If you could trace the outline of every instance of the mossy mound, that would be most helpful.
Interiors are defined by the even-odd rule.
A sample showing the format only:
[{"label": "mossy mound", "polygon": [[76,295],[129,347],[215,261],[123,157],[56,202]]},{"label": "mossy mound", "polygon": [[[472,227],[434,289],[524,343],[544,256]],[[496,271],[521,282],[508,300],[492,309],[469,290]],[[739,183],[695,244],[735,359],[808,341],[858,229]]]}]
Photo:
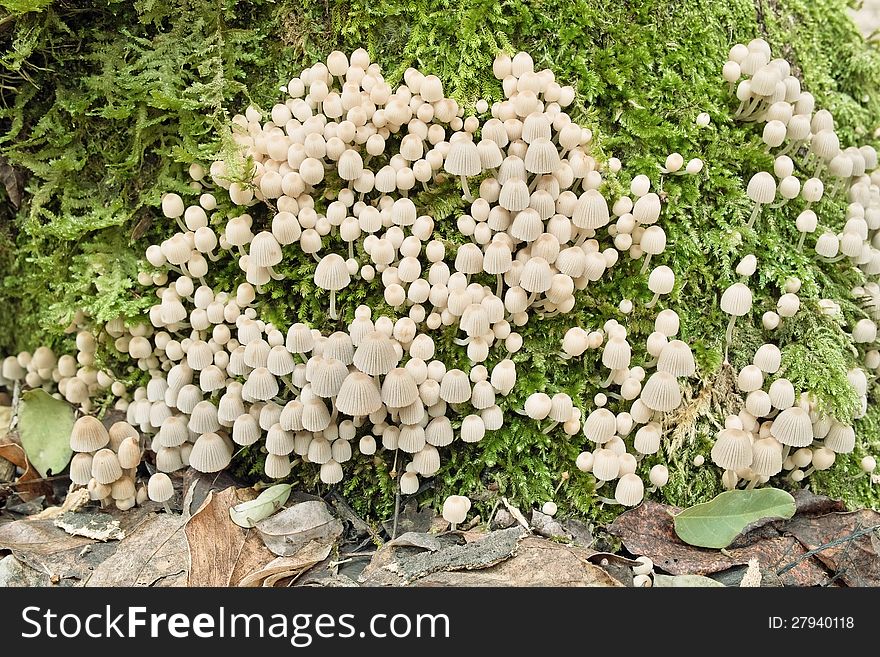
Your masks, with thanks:
[{"label": "mossy mound", "polygon": [[[166,191],[190,194],[184,170],[192,161],[208,162],[229,143],[229,118],[250,103],[269,108],[290,76],[332,51],[366,47],[394,84],[411,64],[442,79],[448,92],[464,105],[501,98],[501,86],[490,74],[495,53],[523,49],[578,92],[572,118],[592,128],[601,151],[624,160],[626,174],[647,173],[664,195],[663,224],[670,246],[656,261],[676,270],[676,290],[660,302],[682,316],[682,338],[695,347],[701,380],[691,391],[691,403],[676,417],[664,447],[672,478],[660,497],[679,505],[702,501],[720,490],[719,470],[691,466],[694,455],[706,453],[725,414],[739,410],[721,359],[726,317],[717,306],[720,294],[734,279],[734,265],[747,252],[756,254],[759,264],[754,312],[738,324],[731,350],[732,366],[740,368],[770,335],[761,329],[760,313],[773,307],[787,277],[801,278],[803,311],[771,338],[782,347],[785,373],[798,390],[812,390],[826,411],[842,419],[851,417],[858,401],[845,373],[858,362],[846,330],[866,314],[849,292],[863,281],[860,271],[844,265],[819,267],[808,251],[796,253],[795,207],[765,213],[755,231],[743,228],[751,209],[743,179],[773,166],[756,127],[733,122],[734,99],[719,74],[731,44],[760,36],[790,62],[803,84],[834,117],[842,146],[869,144],[880,119],[880,53],[862,39],[839,0],[638,1],[448,2],[225,2],[157,0],[91,2],[0,1],[0,37],[4,41],[0,152],[8,199],[0,208],[0,352],[69,343],[64,331],[80,308],[97,322],[140,315],[153,302],[135,283],[144,249],[176,229],[155,210]],[[565,510],[605,516],[594,504],[593,479],[573,468],[583,440],[543,434],[534,423],[512,414],[532,391],[566,392],[586,408],[604,377],[598,364],[558,359],[561,338],[571,325],[596,328],[611,317],[624,321],[615,304],[622,298],[633,299],[637,310],[625,320],[632,335],[648,336],[652,323],[643,303],[652,297],[637,263],[622,263],[612,281],[591,287],[572,313],[521,328],[526,347],[514,357],[521,377],[508,401],[506,429],[452,453],[424,496],[464,493],[486,500],[500,493],[526,504],[555,498]],[[880,489],[857,475],[860,456],[880,448],[880,412],[874,404],[857,424],[859,447],[830,471],[810,478],[812,487],[863,506],[880,505]],[[324,313],[312,294],[310,265],[291,266],[287,286],[276,286],[262,312],[268,321],[320,323]],[[395,502],[387,465],[360,459],[342,485],[354,505],[374,516],[386,517]],[[441,233],[451,237],[462,201],[446,193],[419,198]],[[662,177],[659,166],[671,151],[706,161],[700,176]],[[843,224],[845,200],[828,195],[816,208],[821,226],[838,231]],[[348,315],[360,301],[389,310],[361,290],[338,295]],[[836,299],[843,313],[836,319],[817,312],[820,298]],[[460,347],[437,344],[446,361],[465,358]],[[240,463],[242,473],[258,473],[255,454]],[[699,112],[709,112],[713,123],[702,129],[694,122]],[[238,273],[234,265],[214,279],[225,283]],[[628,187],[629,178],[610,181]]]}]

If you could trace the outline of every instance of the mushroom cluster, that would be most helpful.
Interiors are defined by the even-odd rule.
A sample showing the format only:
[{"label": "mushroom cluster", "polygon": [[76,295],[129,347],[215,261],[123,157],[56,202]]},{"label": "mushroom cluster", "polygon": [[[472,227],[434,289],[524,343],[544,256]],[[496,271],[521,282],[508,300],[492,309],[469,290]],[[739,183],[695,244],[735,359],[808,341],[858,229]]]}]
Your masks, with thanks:
[{"label": "mushroom cluster", "polygon": [[70,438],[70,447],[75,452],[70,465],[70,477],[73,485],[86,486],[91,500],[100,501],[103,507],[113,502],[118,509],[125,511],[147,500],[147,491],[145,487],[137,488],[137,468],[141,461],[142,453],[139,431],[126,422],[117,422],[108,429],[95,417],[83,414],[74,424]]},{"label": "mushroom cluster", "polygon": [[[588,350],[601,351],[601,364],[610,371],[602,386],[607,389],[607,393],[599,393],[592,399],[596,407],[583,421],[583,434],[594,446],[591,451],[584,451],[577,457],[576,465],[581,471],[593,473],[600,488],[607,482],[617,481],[613,501],[626,506],[634,506],[644,498],[644,483],[635,471],[643,457],[659,453],[664,429],[664,418],[682,405],[682,392],[678,379],[693,376],[696,371],[694,356],[688,344],[676,338],[680,324],[678,315],[672,309],[665,309],[655,317],[654,331],[647,338],[645,348],[651,360],[642,364],[633,364],[632,347],[627,339],[627,330],[615,320],[608,320],[601,329],[590,332],[575,326],[566,333],[562,347],[564,355],[569,358],[582,357]],[[669,475],[664,465],[658,464],[648,472],[651,484],[658,487],[666,484]],[[577,432],[579,411],[562,426],[570,436]],[[536,417],[530,411],[528,400],[525,408],[531,417]],[[630,446],[625,439],[632,435]]]}]

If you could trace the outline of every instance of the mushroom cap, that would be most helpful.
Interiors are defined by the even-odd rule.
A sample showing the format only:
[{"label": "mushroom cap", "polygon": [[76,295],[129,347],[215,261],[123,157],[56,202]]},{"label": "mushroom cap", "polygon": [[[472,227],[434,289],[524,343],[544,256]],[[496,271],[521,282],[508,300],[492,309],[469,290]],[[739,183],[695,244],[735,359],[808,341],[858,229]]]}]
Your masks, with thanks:
[{"label": "mushroom cap", "polygon": [[752,292],[744,283],[735,283],[727,288],[722,295],[720,304],[722,309],[725,313],[739,317],[749,313],[752,306]]},{"label": "mushroom cap", "polygon": [[419,396],[419,391],[415,381],[410,373],[407,369],[398,367],[393,369],[385,376],[381,389],[381,397],[384,404],[391,408],[402,408],[408,406],[418,400]]},{"label": "mushroom cap", "polygon": [[559,152],[554,144],[547,137],[539,137],[530,143],[526,152],[525,159],[525,166],[527,171],[534,174],[552,174],[559,168],[560,164]]},{"label": "mushroom cap", "polygon": [[327,428],[331,420],[330,414],[324,402],[319,397],[314,397],[303,403],[303,411],[301,420],[304,430],[315,433],[320,432]]},{"label": "mushroom cap", "polygon": [[641,478],[637,475],[633,473],[627,473],[622,476],[617,483],[615,490],[615,500],[625,506],[635,506],[643,500],[644,496],[644,485]]},{"label": "mushroom cap", "polygon": [[283,479],[290,475],[291,465],[289,457],[285,455],[278,455],[269,453],[266,457],[264,466],[264,470],[267,477],[274,479]]},{"label": "mushroom cap", "polygon": [[638,453],[648,455],[656,453],[660,447],[662,432],[659,423],[652,422],[638,429],[634,441],[634,447]]},{"label": "mushroom cap", "polygon": [[426,442],[437,447],[442,447],[450,444],[454,438],[454,434],[450,420],[445,416],[440,416],[432,419],[425,428],[425,434]]},{"label": "mushroom cap", "polygon": [[295,323],[289,328],[285,344],[286,348],[292,353],[297,353],[302,354],[310,352],[313,348],[314,344],[314,337],[309,327],[301,323]]},{"label": "mushroom cap", "polygon": [[595,230],[608,224],[610,220],[610,215],[608,205],[606,200],[597,190],[591,189],[583,193],[578,199],[572,217],[572,221],[578,228]]},{"label": "mushroom cap", "polygon": [[257,418],[247,412],[235,419],[232,429],[232,439],[237,445],[246,446],[253,444],[259,440],[261,433]]},{"label": "mushroom cap", "polygon": [[80,485],[87,485],[92,478],[92,463],[93,459],[92,454],[84,452],[74,454],[70,464],[70,477],[73,484]]},{"label": "mushroom cap", "polygon": [[371,376],[380,376],[386,374],[398,365],[400,359],[394,347],[394,341],[381,331],[374,331],[363,337],[353,356],[353,364],[362,372]]},{"label": "mushroom cap", "polygon": [[630,345],[624,336],[615,335],[606,343],[602,353],[602,364],[606,367],[612,370],[619,370],[628,368],[630,366],[632,354]]},{"label": "mushroom cap", "polygon": [[771,203],[775,197],[776,193],[776,181],[770,173],[761,171],[753,175],[748,184],[747,189],[747,196],[754,202],[761,205],[765,205]]},{"label": "mushroom cap", "polygon": [[846,454],[853,452],[855,442],[855,433],[853,427],[836,421],[832,423],[824,442],[825,447],[832,450],[837,453]]},{"label": "mushroom cap", "polygon": [[611,481],[618,477],[620,468],[620,461],[618,455],[610,449],[600,448],[593,452],[592,472],[598,481]]},{"label": "mushroom cap", "polygon": [[675,282],[675,275],[670,267],[662,265],[653,269],[649,275],[648,288],[656,294],[668,294],[673,290]]},{"label": "mushroom cap", "polygon": [[691,377],[695,372],[696,367],[692,351],[686,343],[680,340],[672,340],[663,347],[658,358],[657,367],[658,371],[664,371],[669,373],[676,377]]},{"label": "mushroom cap", "polygon": [[776,475],[781,471],[783,466],[782,451],[782,446],[775,438],[770,437],[757,440],[752,444],[753,458],[750,467],[756,475],[770,477]]},{"label": "mushroom cap", "polygon": [[70,435],[70,446],[73,451],[78,452],[94,452],[108,445],[110,441],[110,436],[107,430],[99,420],[92,416],[84,415],[75,422]]},{"label": "mushroom cap", "polygon": [[335,405],[339,412],[354,417],[365,416],[382,408],[381,393],[372,377],[362,372],[350,372],[343,382],[336,399]]},{"label": "mushroom cap", "polygon": [[770,374],[776,373],[779,369],[781,365],[781,352],[777,345],[767,343],[758,348],[753,359],[753,364],[759,368],[763,372]]},{"label": "mushroom cap", "polygon": [[587,417],[583,425],[583,432],[586,438],[600,445],[607,442],[613,438],[617,430],[617,419],[614,413],[606,408],[599,408],[592,411]]},{"label": "mushroom cap", "polygon": [[[328,398],[335,397],[338,393],[345,379],[349,373],[347,368],[341,360],[331,357],[322,357],[320,360],[320,366],[313,368],[310,380],[312,392],[316,395],[323,398]],[[316,359],[313,357],[309,362]]]},{"label": "mushroom cap", "polygon": [[280,263],[283,257],[281,247],[274,235],[271,232],[263,231],[254,236],[250,244],[249,255],[249,261],[250,265],[260,267],[271,267]]},{"label": "mushroom cap", "polygon": [[158,472],[151,476],[148,481],[147,490],[149,499],[155,502],[164,503],[171,499],[174,494],[174,490],[173,483],[166,473]]},{"label": "mushroom cap", "polygon": [[274,375],[265,367],[259,367],[250,372],[242,390],[242,395],[245,400],[252,401],[266,401],[271,399],[277,395],[279,391],[278,383]]},{"label": "mushroom cap", "polygon": [[337,291],[346,287],[351,281],[350,275],[346,266],[345,261],[340,255],[333,253],[324,256],[318,264],[315,270],[313,278],[316,285],[322,289],[330,291]]},{"label": "mushroom cap", "polygon": [[471,500],[465,496],[453,495],[446,498],[443,504],[442,511],[442,517],[448,522],[452,524],[459,524],[464,522],[471,507]]},{"label": "mushroom cap", "polygon": [[106,448],[97,451],[92,458],[92,476],[96,479],[98,483],[109,485],[118,479],[123,475],[122,469],[117,456],[114,452]]},{"label": "mushroom cap", "polygon": [[268,431],[265,446],[269,454],[282,456],[286,456],[294,451],[295,436],[294,432],[283,429],[280,423],[274,423]]},{"label": "mushroom cap", "polygon": [[640,397],[645,406],[654,411],[667,412],[674,410],[681,405],[681,390],[675,377],[670,373],[657,371],[644,384]]},{"label": "mushroom cap", "polygon": [[795,447],[807,447],[813,442],[813,429],[808,412],[797,406],[793,406],[784,410],[774,419],[770,429],[771,435],[784,445]]},{"label": "mushroom cap", "polygon": [[749,433],[740,429],[730,428],[720,431],[711,451],[711,458],[715,464],[727,470],[741,470],[749,467],[753,459],[751,438]]},{"label": "mushroom cap", "polygon": [[141,460],[141,453],[139,445],[135,438],[128,437],[121,444],[118,451],[118,457],[120,465],[123,469],[128,469],[137,467]]},{"label": "mushroom cap", "polygon": [[209,432],[201,435],[196,439],[189,457],[190,466],[196,470],[205,473],[219,472],[227,467],[231,463],[232,453],[230,448],[221,436],[213,432]]},{"label": "mushroom cap", "polygon": [[476,144],[470,139],[458,139],[452,143],[448,153],[444,161],[444,170],[453,175],[468,176],[474,176],[478,175],[482,172],[482,168],[479,151]]}]

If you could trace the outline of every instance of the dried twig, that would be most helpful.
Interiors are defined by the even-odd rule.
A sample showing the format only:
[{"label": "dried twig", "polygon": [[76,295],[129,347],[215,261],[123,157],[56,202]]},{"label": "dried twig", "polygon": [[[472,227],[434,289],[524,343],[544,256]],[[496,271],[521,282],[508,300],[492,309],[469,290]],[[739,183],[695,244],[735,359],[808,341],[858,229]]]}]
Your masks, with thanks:
[{"label": "dried twig", "polygon": [[807,559],[827,549],[850,542],[880,529],[880,524],[869,527],[860,529],[848,535],[833,540],[808,551],[794,561],[777,571],[777,576],[780,576],[792,569]]}]

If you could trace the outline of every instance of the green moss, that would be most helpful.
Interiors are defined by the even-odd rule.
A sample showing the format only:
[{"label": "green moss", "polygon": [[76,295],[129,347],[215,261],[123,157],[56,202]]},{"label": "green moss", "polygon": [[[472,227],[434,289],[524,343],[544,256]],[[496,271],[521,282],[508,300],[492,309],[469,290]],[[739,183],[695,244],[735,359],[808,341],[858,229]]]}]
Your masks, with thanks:
[{"label": "green moss", "polygon": [[[592,0],[481,0],[277,1],[147,0],[80,4],[34,1],[2,4],[12,15],[3,39],[0,154],[26,177],[26,199],[21,209],[0,208],[0,301],[12,311],[0,314],[0,352],[60,342],[76,309],[85,309],[97,320],[141,315],[152,301],[135,283],[143,249],[176,229],[154,211],[164,191],[192,194],[183,182],[189,161],[207,162],[229,142],[228,119],[250,103],[269,108],[290,76],[331,50],[366,46],[394,83],[411,64],[440,76],[449,92],[469,108],[478,98],[499,99],[501,86],[490,74],[495,52],[525,49],[579,93],[571,116],[595,130],[597,151],[623,159],[625,169],[610,185],[624,190],[633,176],[645,172],[662,191],[669,249],[655,261],[677,271],[676,289],[657,306],[675,308],[682,317],[682,337],[694,347],[700,370],[695,394],[724,378],[721,342],[727,319],[717,307],[720,294],[734,279],[734,265],[745,253],[754,253],[760,263],[754,312],[738,321],[731,352],[734,366],[742,366],[760,343],[773,339],[783,348],[785,375],[814,392],[823,407],[839,418],[851,417],[856,401],[844,374],[858,362],[845,331],[865,313],[847,299],[862,274],[841,264],[818,264],[809,251],[794,252],[796,206],[764,211],[754,231],[743,228],[751,206],[744,192],[744,179],[771,165],[757,129],[731,120],[736,104],[719,74],[730,44],[764,35],[777,54],[788,58],[819,105],[833,111],[842,145],[861,144],[872,137],[880,116],[880,54],[861,39],[839,0],[732,0],[728,3]],[[532,391],[567,392],[586,411],[604,376],[594,354],[572,362],[557,357],[561,338],[570,325],[598,328],[611,316],[627,326],[634,343],[651,333],[651,317],[641,306],[651,296],[639,266],[623,258],[611,276],[582,293],[573,314],[523,326],[524,349],[514,357],[521,377],[514,393],[503,402],[506,426],[477,445],[451,450],[425,498],[460,492],[509,496],[526,505],[549,499],[565,471],[572,473],[555,498],[570,512],[604,515],[593,503],[592,479],[572,467],[584,439],[555,430],[548,434],[514,412]],[[726,387],[700,408],[686,407],[665,448],[673,479],[660,497],[684,505],[718,492],[718,471],[690,466],[694,454],[706,453],[724,413],[740,410]],[[302,319],[327,328],[326,298],[311,286],[312,262],[295,247],[287,247],[283,283],[270,283],[262,315],[279,326]],[[394,506],[389,464],[362,458],[342,486],[359,509],[383,516]],[[804,311],[773,335],[761,329],[760,314],[774,307],[786,278],[801,278]],[[442,191],[415,196],[419,209],[435,217],[438,233],[454,244],[458,197]],[[860,451],[814,481],[855,504],[877,503],[863,479],[849,487],[836,474],[854,470]],[[352,287],[338,295],[345,322],[362,301],[390,314],[377,288]],[[662,176],[658,167],[672,150],[707,163],[699,176]],[[828,196],[817,208],[822,229],[840,229],[845,199]],[[241,273],[233,263],[211,271],[211,282],[232,289]],[[438,340],[438,357],[462,364],[464,352],[447,337]],[[841,318],[819,317],[814,311],[823,297],[841,303]],[[880,435],[875,413],[857,425],[863,441]],[[633,300],[637,310],[627,318],[615,310],[621,295]],[[252,455],[242,459],[241,471],[256,473],[260,462]],[[703,110],[712,116],[711,126],[698,129],[693,120]],[[490,366],[505,356],[500,346],[490,355]],[[230,209],[227,202],[214,220],[221,224]]]}]

